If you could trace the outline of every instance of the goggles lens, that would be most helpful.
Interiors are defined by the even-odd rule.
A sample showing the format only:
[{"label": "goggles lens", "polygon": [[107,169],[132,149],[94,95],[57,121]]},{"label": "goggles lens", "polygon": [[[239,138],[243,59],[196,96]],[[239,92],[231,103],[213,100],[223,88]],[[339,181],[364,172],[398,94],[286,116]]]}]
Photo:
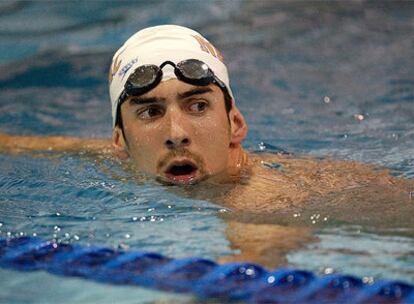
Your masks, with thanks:
[{"label": "goggles lens", "polygon": [[183,76],[189,79],[198,80],[203,80],[207,77],[211,82],[213,74],[212,72],[206,64],[198,60],[192,59],[184,61],[183,61],[177,64],[177,67]]},{"label": "goggles lens", "polygon": [[154,65],[144,65],[139,67],[131,74],[126,83],[124,89],[125,95],[131,96],[136,95],[140,95],[150,90],[157,85],[160,81],[162,77],[162,71],[158,66]]},{"label": "goggles lens", "polygon": [[170,61],[163,62],[160,67],[151,64],[139,66],[129,77],[126,83],[123,98],[130,96],[143,94],[149,91],[159,84],[162,79],[162,68],[168,64],[174,67],[174,72],[178,79],[191,84],[204,86],[213,83],[217,83],[223,90],[224,88],[222,82],[217,79],[209,67],[202,61],[194,59],[189,59],[179,62],[177,65]]},{"label": "goggles lens", "polygon": [[157,75],[160,71],[159,67],[158,67],[154,65],[144,65],[139,67],[138,67],[128,80],[134,87],[144,87],[152,83],[156,80],[157,76]]}]

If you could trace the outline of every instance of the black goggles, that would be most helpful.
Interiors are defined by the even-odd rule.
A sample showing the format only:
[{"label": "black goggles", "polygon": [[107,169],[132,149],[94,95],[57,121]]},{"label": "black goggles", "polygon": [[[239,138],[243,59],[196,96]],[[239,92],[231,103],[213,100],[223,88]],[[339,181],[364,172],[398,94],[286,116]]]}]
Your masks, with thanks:
[{"label": "black goggles", "polygon": [[138,96],[144,94],[157,86],[161,82],[163,74],[162,69],[168,64],[174,67],[174,72],[177,78],[177,79],[193,85],[202,86],[206,86],[210,84],[217,84],[223,92],[229,96],[228,90],[224,83],[219,79],[215,75],[208,65],[201,61],[196,59],[187,59],[176,64],[170,61],[166,61],[159,66],[150,64],[140,66],[129,76],[119,100],[118,107],[130,96]]}]

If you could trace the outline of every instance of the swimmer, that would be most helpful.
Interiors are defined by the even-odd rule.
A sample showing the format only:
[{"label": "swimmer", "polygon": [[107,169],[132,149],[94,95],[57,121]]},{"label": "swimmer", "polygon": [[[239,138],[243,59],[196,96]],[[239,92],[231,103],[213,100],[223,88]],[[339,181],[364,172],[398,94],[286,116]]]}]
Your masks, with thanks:
[{"label": "swimmer", "polygon": [[391,176],[388,171],[374,170],[371,165],[348,161],[318,160],[308,157],[295,158],[290,155],[256,155],[245,151],[241,145],[247,133],[247,125],[233,95],[226,66],[220,53],[215,46],[197,32],[181,26],[165,25],[144,29],[133,35],[114,55],[109,73],[109,89],[112,108],[112,139],[84,139],[72,137],[41,137],[13,136],[0,133],[0,152],[21,153],[28,151],[85,152],[91,154],[113,155],[122,160],[127,166],[153,178],[163,184],[180,186],[170,189],[183,195],[212,201],[233,211],[224,216],[227,223],[227,235],[233,247],[240,250],[240,254],[230,257],[224,257],[221,261],[238,260],[257,262],[272,267],[285,263],[285,254],[315,239],[309,225],[310,216],[318,214],[318,224],[323,224],[326,219],[362,225],[391,227],[396,226],[413,228],[414,202],[412,196],[414,181]]}]

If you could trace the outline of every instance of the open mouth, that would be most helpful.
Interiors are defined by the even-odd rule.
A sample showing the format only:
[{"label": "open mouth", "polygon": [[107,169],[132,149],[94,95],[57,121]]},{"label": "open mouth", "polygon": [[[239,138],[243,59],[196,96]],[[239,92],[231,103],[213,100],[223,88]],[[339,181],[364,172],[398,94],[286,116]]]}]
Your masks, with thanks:
[{"label": "open mouth", "polygon": [[196,165],[190,161],[178,161],[170,164],[165,172],[165,176],[170,180],[171,180],[176,183],[188,184],[194,181],[197,173],[198,169]]}]

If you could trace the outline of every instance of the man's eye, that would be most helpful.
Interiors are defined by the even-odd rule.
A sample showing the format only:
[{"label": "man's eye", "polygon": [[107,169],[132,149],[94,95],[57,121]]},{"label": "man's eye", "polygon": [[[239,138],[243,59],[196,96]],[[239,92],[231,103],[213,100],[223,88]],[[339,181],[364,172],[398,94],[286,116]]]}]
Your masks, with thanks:
[{"label": "man's eye", "polygon": [[143,119],[152,119],[163,115],[163,111],[164,112],[162,108],[153,106],[151,106],[138,111],[137,112],[138,118]]},{"label": "man's eye", "polygon": [[197,102],[195,102],[189,105],[189,111],[195,113],[200,113],[205,111],[208,105],[207,102],[201,101]]}]

